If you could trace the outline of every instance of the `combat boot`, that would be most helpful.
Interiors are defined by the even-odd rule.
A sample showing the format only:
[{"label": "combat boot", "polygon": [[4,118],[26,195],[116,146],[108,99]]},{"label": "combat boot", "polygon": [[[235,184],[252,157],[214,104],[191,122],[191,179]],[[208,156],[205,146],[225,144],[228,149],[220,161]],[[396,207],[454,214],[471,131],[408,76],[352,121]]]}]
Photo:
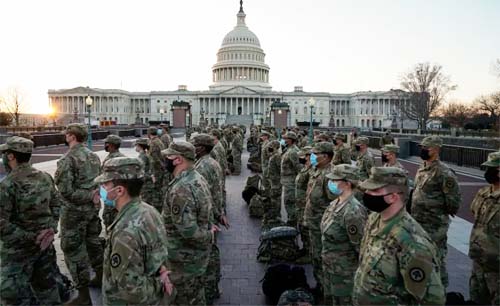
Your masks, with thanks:
[{"label": "combat boot", "polygon": [[64,306],[84,306],[82,305],[92,306],[92,301],[90,296],[90,292],[88,287],[83,287],[79,289],[78,290],[78,296],[75,298],[73,298],[64,304]]},{"label": "combat boot", "polygon": [[102,288],[103,269],[101,268],[96,270],[96,274],[92,280],[90,281],[88,286],[90,287],[99,288],[99,289]]}]

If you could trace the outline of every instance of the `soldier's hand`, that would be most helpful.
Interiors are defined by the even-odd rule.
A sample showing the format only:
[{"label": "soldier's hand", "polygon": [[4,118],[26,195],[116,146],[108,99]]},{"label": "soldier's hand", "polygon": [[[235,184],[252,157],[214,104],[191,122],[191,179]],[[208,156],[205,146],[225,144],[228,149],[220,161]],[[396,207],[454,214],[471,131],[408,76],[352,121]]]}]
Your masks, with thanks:
[{"label": "soldier's hand", "polygon": [[226,215],[222,215],[220,219],[220,224],[221,224],[227,229],[229,229],[230,225],[229,223]]},{"label": "soldier's hand", "polygon": [[100,194],[98,189],[97,189],[93,191],[92,201],[94,205],[96,208],[100,208]]},{"label": "soldier's hand", "polygon": [[156,179],[154,175],[151,176],[151,177],[153,184],[156,183]]},{"label": "soldier's hand", "polygon": [[169,277],[168,276],[170,273],[171,272],[167,270],[165,266],[162,265],[160,269],[160,278],[163,285],[163,289],[169,296],[172,295],[173,289],[173,285],[170,281]]},{"label": "soldier's hand", "polygon": [[54,236],[55,234],[53,229],[51,228],[49,229],[41,230],[36,239],[36,243],[39,245],[42,251],[46,250],[52,243],[54,240]]}]

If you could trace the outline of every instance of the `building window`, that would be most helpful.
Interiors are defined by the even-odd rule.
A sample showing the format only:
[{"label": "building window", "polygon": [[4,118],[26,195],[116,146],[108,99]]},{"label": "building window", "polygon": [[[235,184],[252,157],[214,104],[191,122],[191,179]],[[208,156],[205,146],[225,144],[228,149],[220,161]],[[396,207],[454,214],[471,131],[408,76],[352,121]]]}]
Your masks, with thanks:
[{"label": "building window", "polygon": [[345,125],[345,121],[346,120],[342,119],[342,127],[346,126]]}]

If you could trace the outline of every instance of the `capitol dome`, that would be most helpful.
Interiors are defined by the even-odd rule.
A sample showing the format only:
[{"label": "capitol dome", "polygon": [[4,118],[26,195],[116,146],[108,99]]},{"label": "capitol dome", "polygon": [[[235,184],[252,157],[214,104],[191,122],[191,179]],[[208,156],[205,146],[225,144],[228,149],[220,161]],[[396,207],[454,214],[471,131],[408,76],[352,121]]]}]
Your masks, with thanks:
[{"label": "capitol dome", "polygon": [[261,48],[259,39],[247,26],[245,22],[246,15],[243,10],[243,4],[240,0],[240,9],[237,15],[237,25],[224,38],[221,46],[217,54],[217,63],[212,67],[213,75],[213,84],[209,88],[213,90],[222,90],[238,86],[243,86],[260,90],[271,90],[269,83],[269,67],[265,62],[265,54]]}]

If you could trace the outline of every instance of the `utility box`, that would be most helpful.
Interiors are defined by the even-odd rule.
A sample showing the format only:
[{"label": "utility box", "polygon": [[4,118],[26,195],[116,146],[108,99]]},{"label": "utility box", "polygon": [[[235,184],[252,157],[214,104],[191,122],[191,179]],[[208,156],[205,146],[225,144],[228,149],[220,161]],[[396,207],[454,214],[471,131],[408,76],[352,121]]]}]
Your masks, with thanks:
[{"label": "utility box", "polygon": [[402,137],[400,138],[396,138],[395,140],[396,146],[397,144],[400,148],[399,154],[398,157],[404,159],[408,158],[410,154],[410,138],[406,138]]}]

